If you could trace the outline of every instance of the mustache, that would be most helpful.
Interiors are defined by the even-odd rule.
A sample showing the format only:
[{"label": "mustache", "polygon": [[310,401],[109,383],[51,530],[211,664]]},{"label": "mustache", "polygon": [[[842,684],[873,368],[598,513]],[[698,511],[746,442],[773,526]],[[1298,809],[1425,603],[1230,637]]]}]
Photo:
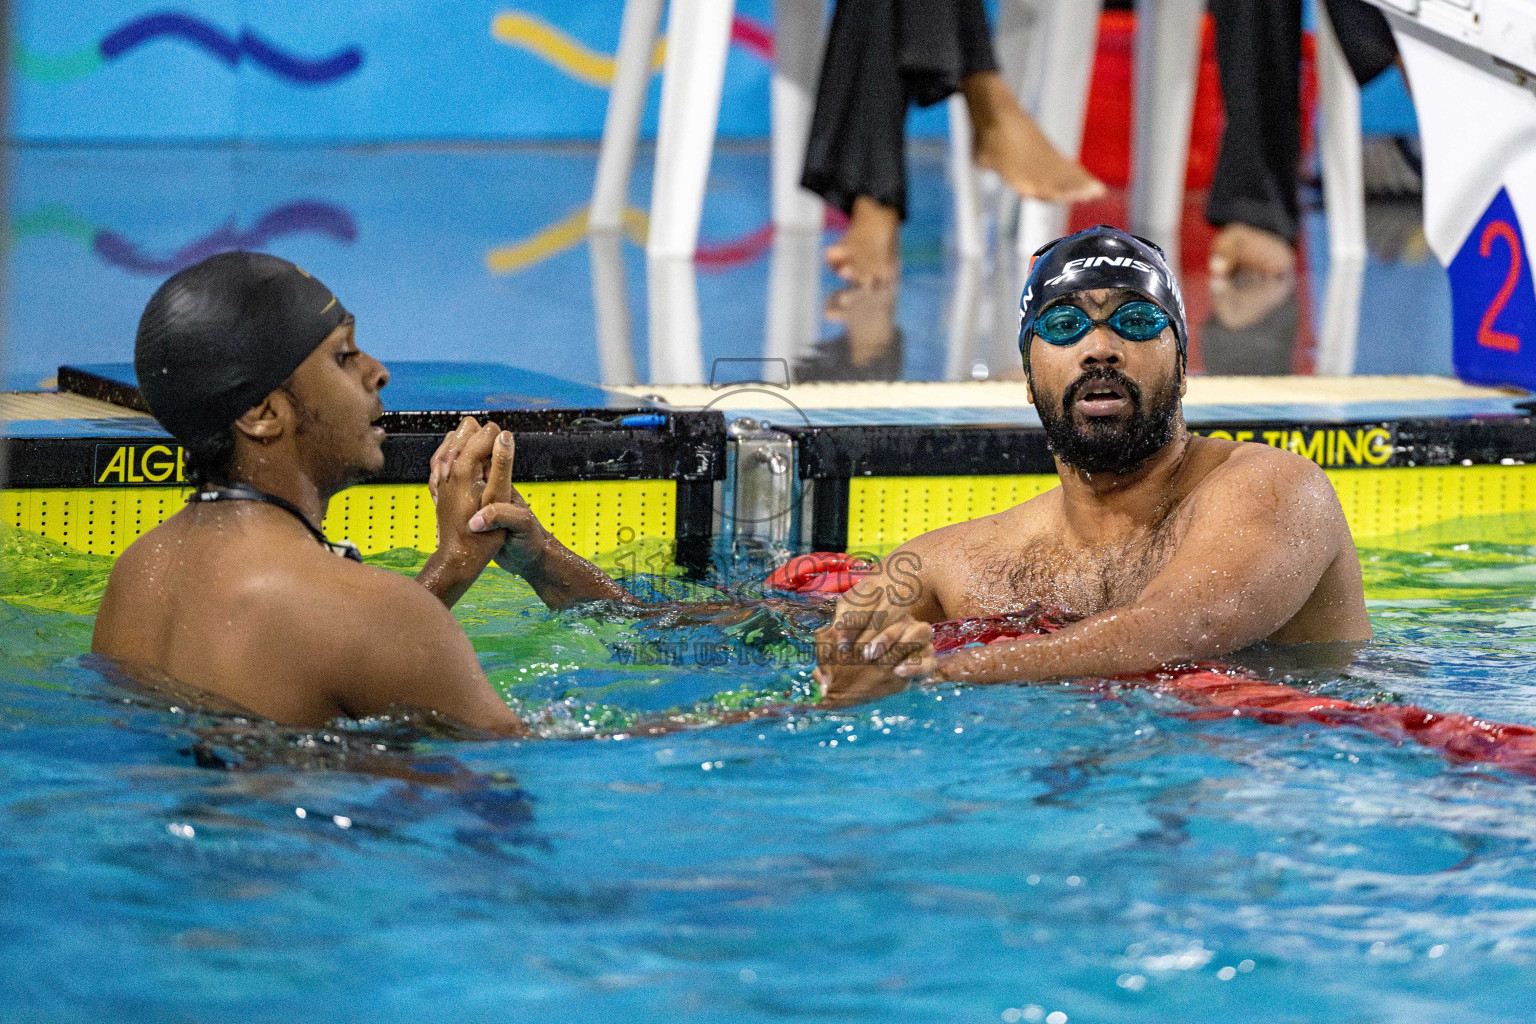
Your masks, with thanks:
[{"label": "mustache", "polygon": [[1063,412],[1069,412],[1073,404],[1089,386],[1100,383],[1113,383],[1123,387],[1134,409],[1139,410],[1142,406],[1142,392],[1138,385],[1122,372],[1112,367],[1093,367],[1086,371],[1064,390],[1062,400]]}]

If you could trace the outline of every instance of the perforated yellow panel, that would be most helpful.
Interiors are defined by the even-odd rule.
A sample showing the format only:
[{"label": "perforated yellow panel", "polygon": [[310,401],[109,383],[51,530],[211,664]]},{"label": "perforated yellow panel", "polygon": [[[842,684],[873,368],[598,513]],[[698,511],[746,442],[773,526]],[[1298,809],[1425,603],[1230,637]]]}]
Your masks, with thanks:
[{"label": "perforated yellow panel", "polygon": [[349,488],[331,499],[323,527],[330,540],[351,540],[365,555],[403,547],[430,552],[436,548],[436,526],[435,513],[428,488],[423,484],[404,485],[365,485]]},{"label": "perforated yellow panel", "polygon": [[[569,548],[589,559],[641,538],[673,538],[677,484],[670,480],[640,480],[636,481],[589,481],[518,485],[518,489],[543,524]],[[351,487],[331,500],[324,526],[332,540],[349,539],[366,554],[404,547],[430,552],[436,547],[436,523],[434,509],[426,485],[377,485]]]},{"label": "perforated yellow panel", "polygon": [[1493,516],[1536,510],[1536,466],[1433,467],[1335,470],[1328,473],[1339,496],[1355,537],[1360,538],[1388,536],[1455,519]]},{"label": "perforated yellow panel", "polygon": [[[1384,537],[1456,519],[1502,515],[1513,512],[1536,511],[1536,466],[1480,466],[1329,470],[1329,474],[1356,538]],[[928,530],[1003,510],[1046,491],[1058,484],[1055,475],[943,477],[869,477],[850,480],[849,550],[882,552]]]},{"label": "perforated yellow panel", "polygon": [[850,551],[884,551],[920,534],[942,526],[999,512],[1056,487],[1059,479],[1053,474],[961,477],[867,477],[850,479],[848,547]]},{"label": "perforated yellow panel", "polygon": [[676,480],[641,480],[637,481],[579,482],[520,486],[519,489],[544,525],[572,550],[587,558],[610,552],[619,546],[643,539],[671,539],[675,538]]},{"label": "perforated yellow panel", "polygon": [[5,524],[34,532],[84,552],[115,556],[137,539],[183,507],[188,488],[19,489],[0,492],[0,514]]},{"label": "perforated yellow panel", "polygon": [[[102,488],[98,489],[17,489],[0,492],[0,513],[5,524],[35,532],[85,552],[115,556],[183,506],[188,490],[179,488]],[[632,481],[570,482],[521,485],[519,489],[541,520],[562,542],[584,557],[594,557],[638,539],[674,537],[676,483],[670,480]],[[353,486],[332,500],[324,526],[332,540],[349,539],[367,555],[404,546],[430,552],[436,545],[435,515],[426,485],[375,485]]]}]

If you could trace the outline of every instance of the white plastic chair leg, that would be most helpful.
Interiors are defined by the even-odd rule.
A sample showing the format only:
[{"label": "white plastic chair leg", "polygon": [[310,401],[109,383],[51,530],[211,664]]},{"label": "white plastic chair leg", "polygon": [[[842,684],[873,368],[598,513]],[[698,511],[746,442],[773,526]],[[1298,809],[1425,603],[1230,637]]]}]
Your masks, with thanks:
[{"label": "white plastic chair leg", "polygon": [[1350,376],[1355,371],[1365,260],[1348,258],[1330,260],[1315,360],[1315,373],[1320,376]]},{"label": "white plastic chair leg", "polygon": [[597,333],[597,343],[601,380],[604,386],[624,386],[636,383],[630,314],[622,249],[622,234],[610,231],[600,231],[589,234],[588,242]]},{"label": "white plastic chair leg", "polygon": [[1130,212],[1131,229],[1163,247],[1176,267],[1179,239],[1205,0],[1136,0],[1136,77]]},{"label": "white plastic chair leg", "polygon": [[821,231],[824,219],[824,202],[819,196],[800,187],[824,44],[823,39],[824,3],[820,0],[774,0],[774,70],[771,81],[771,148],[772,220],[777,230]]},{"label": "white plastic chair leg", "polygon": [[1324,2],[1313,0],[1315,55],[1323,122],[1320,149],[1329,246],[1329,269],[1316,364],[1318,374],[1349,375],[1355,367],[1366,249],[1362,143],[1359,87],[1338,43]]},{"label": "white plastic chair leg", "polygon": [[[1036,11],[1031,59],[1038,69],[1029,72],[1020,102],[1033,115],[1047,138],[1065,155],[1077,160],[1080,156],[1085,126],[1086,106],[1096,52],[1102,0],[1076,0],[1068,3],[1054,2]],[[1021,204],[1016,243],[1022,264],[1022,272],[1027,274],[1029,258],[1041,245],[1065,233],[1068,210],[1067,205],[1026,199]],[[1006,65],[1013,55],[1000,55]]]},{"label": "white plastic chair leg", "polygon": [[949,168],[955,208],[957,250],[962,259],[981,259],[983,248],[979,181],[974,161],[972,126],[963,94],[957,92],[947,99],[949,138]]},{"label": "white plastic chair leg", "polygon": [[647,251],[650,257],[692,258],[695,254],[706,185],[718,119],[725,65],[735,0],[672,0],[668,20],[667,43]]},{"label": "white plastic chair leg", "polygon": [[962,259],[957,266],[948,308],[946,329],[947,341],[945,380],[962,381],[973,379],[973,368],[977,365],[976,350],[978,309],[983,273],[982,261],[978,259]]},{"label": "white plastic chair leg", "polygon": [[595,230],[618,231],[622,225],[646,95],[651,74],[652,57],[657,37],[663,0],[625,0],[614,77],[610,90],[589,217],[589,226]]},{"label": "white plastic chair leg", "polygon": [[647,260],[649,384],[696,384],[704,382],[700,313],[697,296],[696,271],[692,256],[684,257],[654,257]]},{"label": "white plastic chair leg", "polygon": [[1365,259],[1366,247],[1360,89],[1338,43],[1324,2],[1313,0],[1316,66],[1323,120],[1320,147],[1325,206],[1328,226],[1330,259]]},{"label": "white plastic chair leg", "polygon": [[770,258],[767,316],[763,355],[768,358],[782,358],[791,363],[805,356],[814,348],[821,316],[820,287],[820,253],[822,234],[819,224],[814,230],[799,230],[776,227]]}]

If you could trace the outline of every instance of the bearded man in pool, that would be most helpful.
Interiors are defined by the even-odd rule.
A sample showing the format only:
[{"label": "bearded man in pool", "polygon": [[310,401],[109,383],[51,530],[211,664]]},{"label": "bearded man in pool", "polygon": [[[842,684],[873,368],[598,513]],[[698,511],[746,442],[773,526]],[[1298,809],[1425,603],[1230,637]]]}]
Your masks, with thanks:
[{"label": "bearded man in pool", "polygon": [[[1273,447],[1193,436],[1182,420],[1187,343],[1181,295],[1160,249],[1118,229],[1099,226],[1056,241],[1037,253],[1022,300],[1021,349],[1029,392],[1055,458],[1061,486],[1001,513],[935,530],[901,546],[840,600],[833,622],[820,634],[818,677],[831,703],[850,703],[890,692],[890,675],[981,683],[1134,675],[1162,666],[1224,656],[1255,643],[1358,642],[1371,637],[1358,558],[1336,494],[1323,471],[1311,461]],[[1019,610],[1034,602],[1060,607],[1081,618],[1054,634],[962,649],[934,658],[929,623]]]},{"label": "bearded man in pool", "polygon": [[150,299],[139,327],[134,363],[142,392],[157,420],[183,444],[199,489],[176,515],[135,542],[115,563],[97,619],[92,649],[146,682],[186,684],[287,725],[318,726],[338,717],[364,717],[403,707],[431,709],[472,728],[518,736],[528,730],[490,686],[467,638],[449,610],[492,559],[526,579],[551,606],[626,595],[622,589],[549,535],[511,486],[513,435],[467,418],[431,459],[439,545],[415,580],[369,565],[326,541],[319,528],[330,497],[383,468],[380,390],[389,382],[388,370],[356,346],[353,319],[325,286],[289,262],[263,254],[238,252],[215,256],[170,278]]}]

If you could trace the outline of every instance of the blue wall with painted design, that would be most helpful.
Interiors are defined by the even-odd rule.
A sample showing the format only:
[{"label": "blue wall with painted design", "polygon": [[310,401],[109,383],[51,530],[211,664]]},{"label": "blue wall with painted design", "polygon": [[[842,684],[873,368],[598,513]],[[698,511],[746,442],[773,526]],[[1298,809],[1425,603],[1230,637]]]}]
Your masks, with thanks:
[{"label": "blue wall with painted design", "polygon": [[[108,3],[27,0],[15,9],[14,130],[20,139],[133,139],[364,140],[402,138],[596,138],[601,130],[622,5],[620,0],[427,0],[356,3],[332,0],[192,0],[173,10],[153,1]],[[741,0],[722,106],[721,131],[726,136],[755,136],[766,132],[768,65],[760,44],[771,14],[771,0]],[[652,87],[648,129],[653,131],[660,76]]]},{"label": "blue wall with painted design", "polygon": [[[24,0],[14,5],[13,133],[24,140],[135,140],[361,141],[399,139],[595,139],[601,131],[622,0],[393,0],[363,4],[331,0],[189,0],[175,8],[150,0],[108,2]],[[761,137],[767,133],[771,0],[739,0],[720,123],[723,137]],[[1364,117],[1367,131],[1412,130],[1412,113],[1400,84],[1385,83],[1367,90]],[[912,131],[921,135],[943,134],[942,108],[913,115]],[[653,82],[646,131],[654,131],[659,82]]]}]

